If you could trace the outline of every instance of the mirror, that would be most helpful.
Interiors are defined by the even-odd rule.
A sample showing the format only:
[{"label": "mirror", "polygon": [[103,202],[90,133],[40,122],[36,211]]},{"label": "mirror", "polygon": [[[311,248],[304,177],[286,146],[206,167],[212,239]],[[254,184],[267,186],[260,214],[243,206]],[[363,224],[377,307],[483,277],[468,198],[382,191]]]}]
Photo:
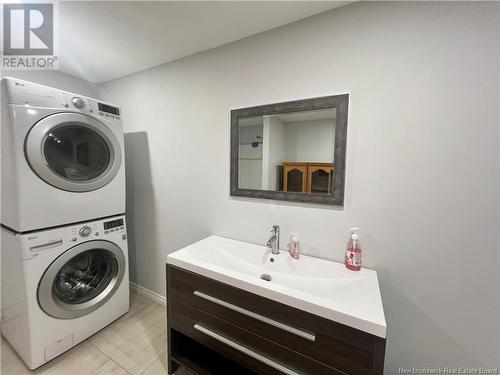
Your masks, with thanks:
[{"label": "mirror", "polygon": [[345,151],[347,120],[348,94],[344,94],[240,109],[231,111],[231,195],[302,202],[343,205],[344,185]]}]

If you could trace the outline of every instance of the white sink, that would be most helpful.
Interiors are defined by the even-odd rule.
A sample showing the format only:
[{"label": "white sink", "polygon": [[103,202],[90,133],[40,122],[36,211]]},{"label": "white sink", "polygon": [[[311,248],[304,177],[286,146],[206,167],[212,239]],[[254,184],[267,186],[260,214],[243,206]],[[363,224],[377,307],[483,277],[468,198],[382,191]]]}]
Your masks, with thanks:
[{"label": "white sink", "polygon": [[[356,272],[346,269],[343,264],[303,255],[297,260],[292,258],[287,251],[281,250],[279,255],[273,255],[267,247],[216,236],[210,236],[171,254],[166,258],[169,264],[200,274],[273,300],[372,334],[384,338],[386,337],[386,325],[376,272],[366,269]],[[260,279],[263,274],[271,275],[271,282]]]}]

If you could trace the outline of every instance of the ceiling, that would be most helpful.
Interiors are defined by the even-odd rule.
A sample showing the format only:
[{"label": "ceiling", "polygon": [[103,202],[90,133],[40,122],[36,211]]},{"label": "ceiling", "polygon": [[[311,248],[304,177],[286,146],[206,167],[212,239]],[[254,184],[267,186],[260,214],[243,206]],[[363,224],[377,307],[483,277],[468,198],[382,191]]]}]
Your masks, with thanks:
[{"label": "ceiling", "polygon": [[263,126],[263,117],[261,116],[255,116],[257,117],[241,118],[239,120],[238,125],[239,127],[258,126]]},{"label": "ceiling", "polygon": [[[336,120],[336,108],[327,108],[325,109],[314,110],[308,111],[300,111],[289,113],[280,114],[269,116],[271,117],[275,117],[282,121],[283,123],[288,124],[293,123],[304,122],[307,126],[307,122],[311,121],[324,120]],[[241,118],[238,123],[239,127],[252,127],[263,126],[263,116],[257,116],[255,117]]]},{"label": "ceiling", "polygon": [[346,1],[184,1],[166,2],[158,1],[136,1],[132,2],[112,1],[103,2],[77,1],[60,2],[59,33],[60,71],[97,83],[108,81],[172,61],[292,22],[350,3]]},{"label": "ceiling", "polygon": [[336,108],[328,108],[326,109],[316,110],[295,112],[287,114],[282,114],[276,115],[282,122],[287,123],[291,123],[311,121],[322,120],[332,120],[336,119]]}]

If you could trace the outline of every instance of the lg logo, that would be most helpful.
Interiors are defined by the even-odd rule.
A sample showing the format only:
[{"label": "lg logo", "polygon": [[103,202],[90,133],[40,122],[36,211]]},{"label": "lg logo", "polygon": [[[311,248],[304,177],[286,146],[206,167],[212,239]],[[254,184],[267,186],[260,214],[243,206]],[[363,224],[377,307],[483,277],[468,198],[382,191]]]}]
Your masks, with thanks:
[{"label": "lg logo", "polygon": [[53,19],[53,4],[47,4],[36,3],[32,4],[4,4],[4,55],[53,55],[54,50],[53,39],[54,34]]}]

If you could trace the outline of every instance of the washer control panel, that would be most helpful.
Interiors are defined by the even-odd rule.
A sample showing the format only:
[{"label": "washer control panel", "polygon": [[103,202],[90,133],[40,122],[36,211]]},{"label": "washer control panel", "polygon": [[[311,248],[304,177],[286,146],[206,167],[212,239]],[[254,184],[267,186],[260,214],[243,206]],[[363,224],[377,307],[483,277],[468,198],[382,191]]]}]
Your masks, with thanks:
[{"label": "washer control panel", "polygon": [[116,244],[122,244],[126,246],[127,237],[125,216],[121,215],[109,218],[77,224],[29,233],[16,235],[21,242],[23,260],[29,259],[47,254],[52,254],[56,251],[67,250],[78,244],[96,240],[107,240]]},{"label": "washer control panel", "polygon": [[90,239],[96,238],[102,238],[102,236],[109,236],[117,234],[123,240],[127,239],[126,238],[125,222],[123,217],[116,218],[112,218],[108,220],[104,220],[99,222],[93,222],[71,227],[70,232],[70,242],[76,243],[82,241],[86,241]]},{"label": "washer control panel", "polygon": [[78,242],[80,240],[88,240],[90,236],[98,238],[100,233],[99,230],[99,223],[95,222],[84,224],[76,226],[71,227],[70,232],[70,241],[74,243]]},{"label": "washer control panel", "polygon": [[86,225],[86,226],[81,227],[79,231],[79,235],[82,237],[87,237],[92,233],[92,229],[91,227]]},{"label": "washer control panel", "polygon": [[71,104],[72,102],[73,106],[79,109],[83,109],[85,106],[85,102],[82,98],[78,97],[73,97],[71,100]]},{"label": "washer control panel", "polygon": [[104,227],[104,233],[107,234],[124,230],[124,220],[122,219],[113,219],[115,220],[106,221],[103,223]]}]

